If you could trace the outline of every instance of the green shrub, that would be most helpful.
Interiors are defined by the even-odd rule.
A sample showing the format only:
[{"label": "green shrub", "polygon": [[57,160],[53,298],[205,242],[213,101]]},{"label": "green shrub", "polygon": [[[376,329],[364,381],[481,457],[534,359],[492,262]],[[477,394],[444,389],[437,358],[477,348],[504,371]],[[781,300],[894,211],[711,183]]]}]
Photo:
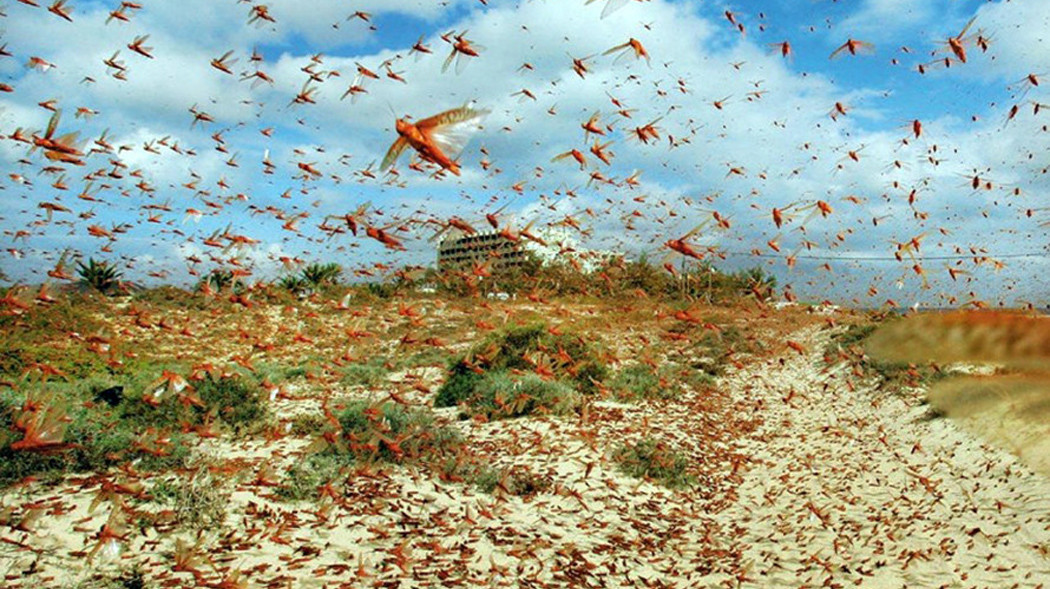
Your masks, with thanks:
[{"label": "green shrub", "polygon": [[644,399],[669,400],[677,397],[683,384],[695,390],[702,390],[712,385],[714,377],[709,371],[720,371],[720,362],[712,362],[707,358],[691,366],[685,366],[676,362],[667,361],[661,364],[658,370],[644,364],[635,364],[624,367],[611,378],[606,386],[622,401],[636,401]]},{"label": "green shrub", "polygon": [[484,379],[484,373],[475,372],[460,361],[452,364],[449,369],[448,377],[439,389],[434,402],[434,407],[453,407],[471,399],[475,392],[476,386]]},{"label": "green shrub", "polygon": [[518,370],[524,372],[534,372],[536,367],[525,358],[532,358],[534,362],[546,361],[557,379],[572,383],[577,390],[586,394],[593,393],[597,388],[596,384],[605,380],[608,372],[593,345],[576,336],[551,334],[543,323],[518,327],[513,327],[489,336],[451,364],[446,381],[439,389],[434,406],[443,407],[455,406],[474,397],[476,386],[482,381],[482,376],[473,367],[485,372]]},{"label": "green shrub", "polygon": [[433,414],[428,410],[406,408],[393,402],[378,404],[362,401],[352,401],[337,412],[338,430],[325,420],[310,420],[311,426],[316,424],[324,439],[328,441],[323,449],[298,462],[287,470],[282,486],[277,491],[278,496],[288,500],[300,500],[315,497],[320,486],[343,477],[343,468],[355,462],[379,462],[423,466],[436,470],[444,476],[454,472],[457,478],[469,471],[462,463],[463,440],[457,429],[435,425]]},{"label": "green shrub", "polygon": [[349,455],[359,460],[402,463],[423,461],[433,463],[444,454],[459,451],[462,441],[459,432],[453,428],[435,426],[433,414],[428,410],[409,409],[390,401],[379,405],[364,401],[353,401],[337,414],[341,429],[341,443],[330,447],[326,451]]},{"label": "green shrub", "polygon": [[385,300],[393,298],[401,290],[400,283],[386,281],[384,282],[371,282],[365,283],[363,292],[368,296],[374,299]]},{"label": "green shrub", "polygon": [[291,435],[300,436],[306,436],[315,435],[322,432],[326,427],[329,424],[323,415],[316,413],[302,413],[294,416],[290,421],[291,426],[289,432]]},{"label": "green shrub", "polygon": [[625,444],[616,451],[614,458],[624,473],[634,477],[655,480],[670,488],[682,488],[696,485],[696,477],[688,473],[689,459],[675,452],[663,442],[650,438],[645,438],[634,444]]},{"label": "green shrub", "polygon": [[304,377],[307,373],[305,366],[289,366],[277,363],[264,362],[255,364],[255,369],[252,373],[252,377],[261,383],[264,379],[272,384],[277,385],[287,381],[293,380]]},{"label": "green shrub", "polygon": [[69,334],[76,333],[85,336],[101,333],[105,325],[99,317],[107,311],[108,304],[96,295],[83,293],[56,296],[57,302],[21,315],[0,315],[0,375],[9,380],[20,378],[35,363],[47,364],[65,373],[68,378],[75,379],[93,374],[111,372],[104,357],[86,350],[81,343],[70,338]]},{"label": "green shrub", "polygon": [[528,498],[547,491],[551,488],[553,482],[549,477],[539,476],[525,468],[518,467],[507,469],[497,469],[489,467],[483,467],[473,476],[473,482],[476,487],[483,492],[491,494],[497,493],[498,491],[521,497]]},{"label": "green shrub", "polygon": [[[686,385],[696,391],[704,390],[714,385],[716,377],[703,369],[697,369],[675,363],[667,368],[667,374],[676,381]],[[657,397],[662,398],[670,398],[667,394],[673,395],[673,391],[667,391],[665,390]]]},{"label": "green shrub", "polygon": [[226,290],[229,290],[236,294],[240,294],[244,292],[246,287],[244,283],[235,276],[231,270],[217,268],[201,277],[194,290],[200,291],[207,288],[216,293],[220,293]]},{"label": "green shrub", "polygon": [[69,403],[65,412],[70,421],[63,437],[64,448],[44,451],[32,450],[12,450],[10,445],[23,437],[14,427],[15,416],[20,412],[24,397],[8,393],[0,396],[0,486],[5,486],[31,476],[49,479],[59,477],[67,473],[98,471],[129,461],[137,461],[137,468],[144,470],[157,470],[182,466],[190,454],[182,436],[174,433],[166,435],[169,441],[164,455],[156,456],[136,449],[136,441],[144,434],[144,429],[137,424],[126,421],[106,406],[100,407]]},{"label": "green shrub", "polygon": [[[204,406],[188,405],[180,402],[176,394],[166,391],[160,395],[159,405],[153,406],[142,399],[156,383],[152,376],[159,376],[160,366],[156,371],[144,372],[114,382],[124,383],[124,399],[117,408],[123,420],[143,426],[198,426],[215,417],[239,433],[252,432],[268,415],[266,394],[256,380],[238,374],[216,376],[206,372],[200,380],[188,380],[188,384],[193,387],[193,393],[202,402]],[[178,374],[185,373],[177,369],[172,369]]]},{"label": "green shrub", "polygon": [[387,362],[385,358],[379,357],[374,357],[362,362],[355,363],[347,366],[342,370],[343,374],[340,380],[341,384],[348,386],[362,386],[370,388],[374,388],[386,382],[390,370],[387,366]]},{"label": "green shrub", "polygon": [[674,397],[673,392],[661,386],[660,377],[651,367],[643,364],[634,364],[621,369],[615,374],[607,385],[619,399],[631,401],[642,399]]},{"label": "green shrub", "polygon": [[276,491],[277,496],[285,500],[292,501],[308,500],[317,497],[318,490],[321,486],[330,482],[336,481],[342,477],[342,470],[346,462],[342,457],[329,454],[314,454],[296,462],[286,473],[283,483]]},{"label": "green shrub", "polygon": [[200,416],[209,411],[217,410],[219,416],[224,422],[238,430],[251,427],[260,423],[268,414],[265,394],[256,381],[240,376],[214,378],[207,373],[202,380],[192,382],[199,397],[205,404],[205,408],[195,408]]},{"label": "green shrub", "polygon": [[726,326],[716,332],[705,328],[698,338],[694,338],[695,345],[703,355],[704,359],[695,363],[694,367],[711,377],[717,377],[723,374],[726,366],[734,355],[740,353],[751,353],[755,351],[757,345],[752,338],[748,337],[746,332],[734,326]]},{"label": "green shrub", "polygon": [[861,344],[870,337],[875,330],[877,326],[873,324],[868,325],[854,324],[849,326],[844,330],[836,333],[831,336],[828,346],[825,351],[825,355],[831,355],[842,349],[848,349]]},{"label": "green shrub", "polygon": [[482,414],[489,418],[512,418],[536,413],[545,414],[564,414],[572,411],[579,404],[579,394],[569,385],[564,382],[553,380],[548,381],[533,373],[516,375],[504,370],[486,372],[475,385],[473,393],[465,402],[474,412]]},{"label": "green shrub", "polygon": [[278,287],[297,295],[305,293],[309,290],[310,284],[300,276],[296,275],[288,275],[278,279],[277,284]]},{"label": "green shrub", "polygon": [[733,276],[740,282],[742,289],[742,294],[750,294],[761,300],[766,300],[772,297],[777,284],[777,278],[766,271],[766,269],[760,266],[755,266],[737,273]]}]

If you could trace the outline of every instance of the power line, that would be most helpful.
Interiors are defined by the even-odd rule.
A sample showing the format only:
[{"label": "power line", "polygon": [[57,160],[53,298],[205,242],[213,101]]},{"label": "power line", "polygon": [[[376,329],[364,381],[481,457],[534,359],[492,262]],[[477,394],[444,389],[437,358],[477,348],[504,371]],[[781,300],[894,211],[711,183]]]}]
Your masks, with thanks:
[{"label": "power line", "polygon": [[1050,258],[1050,252],[1032,252],[995,255],[985,253],[961,255],[948,255],[899,258],[892,256],[843,255],[839,256],[821,255],[796,255],[747,252],[717,252],[722,255],[733,256],[743,256],[780,259],[793,258],[797,260],[828,261],[840,261],[881,262],[885,261],[898,262],[912,260],[916,262],[933,261],[974,260],[974,259],[987,260],[1014,259],[1040,257]]}]

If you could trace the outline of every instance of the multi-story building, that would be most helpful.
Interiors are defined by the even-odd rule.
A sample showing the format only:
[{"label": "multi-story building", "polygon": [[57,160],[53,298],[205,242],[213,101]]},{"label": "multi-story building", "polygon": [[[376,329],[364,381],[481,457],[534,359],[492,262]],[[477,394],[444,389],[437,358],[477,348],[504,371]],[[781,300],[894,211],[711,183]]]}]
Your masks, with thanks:
[{"label": "multi-story building", "polygon": [[513,241],[496,232],[466,234],[461,232],[457,232],[448,236],[440,242],[438,249],[438,267],[443,270],[453,268],[462,268],[477,265],[487,265],[490,270],[496,270],[520,266],[527,260],[526,250],[520,240]]},{"label": "multi-story building", "polygon": [[445,237],[438,246],[438,265],[439,269],[462,268],[485,264],[490,272],[509,268],[519,267],[532,258],[545,265],[561,262],[569,263],[585,274],[592,271],[611,259],[624,257],[621,253],[576,249],[576,242],[568,232],[557,228],[545,228],[535,232],[543,243],[521,238],[512,241],[498,232],[474,233],[469,235],[458,231]]}]

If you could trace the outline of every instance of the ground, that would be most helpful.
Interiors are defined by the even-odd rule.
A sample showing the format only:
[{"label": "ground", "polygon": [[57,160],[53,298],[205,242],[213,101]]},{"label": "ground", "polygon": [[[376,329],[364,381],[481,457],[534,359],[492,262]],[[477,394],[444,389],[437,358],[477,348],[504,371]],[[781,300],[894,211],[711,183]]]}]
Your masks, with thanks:
[{"label": "ground", "polygon": [[[775,309],[749,302],[729,307],[627,301],[451,301],[425,297],[393,300],[273,302],[181,306],[165,301],[96,301],[86,307],[126,362],[190,366],[204,362],[284,377],[272,386],[266,423],[248,432],[220,428],[217,437],[190,435],[192,454],[179,468],[149,471],[130,460],[96,472],[67,473],[14,482],[0,496],[0,567],[7,587],[393,587],[448,586],[596,587],[1001,586],[1036,586],[1050,576],[1050,485],[1045,477],[929,409],[922,386],[889,385],[835,352],[834,334],[872,319],[859,313],[797,306]],[[449,363],[488,334],[540,320],[553,332],[577,335],[595,347],[612,376],[568,413],[501,419],[467,415],[467,407],[432,407]],[[412,406],[459,433],[455,466],[417,461],[352,460],[329,478],[290,493],[321,447],[326,408],[337,409],[356,399]],[[617,372],[639,363],[675,369],[659,373],[665,394],[628,398],[608,386]],[[646,442],[681,461],[665,463],[676,479],[630,471],[623,456]],[[76,353],[85,343],[57,329],[52,344]]]}]

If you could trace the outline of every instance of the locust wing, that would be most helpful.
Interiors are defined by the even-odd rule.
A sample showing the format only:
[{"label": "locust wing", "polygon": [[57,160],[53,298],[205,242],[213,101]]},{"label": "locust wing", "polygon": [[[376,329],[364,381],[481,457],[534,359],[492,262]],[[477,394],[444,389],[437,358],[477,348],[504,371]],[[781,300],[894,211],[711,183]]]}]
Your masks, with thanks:
[{"label": "locust wing", "polygon": [[402,137],[399,137],[391,146],[384,157],[381,163],[380,170],[384,171],[393,165],[394,162],[399,158],[402,153],[410,144]]},{"label": "locust wing", "polygon": [[459,157],[473,134],[479,129],[482,121],[491,111],[485,110],[478,110],[467,107],[462,107],[450,110],[420,121],[416,126],[438,146],[445,155],[454,160]]}]

